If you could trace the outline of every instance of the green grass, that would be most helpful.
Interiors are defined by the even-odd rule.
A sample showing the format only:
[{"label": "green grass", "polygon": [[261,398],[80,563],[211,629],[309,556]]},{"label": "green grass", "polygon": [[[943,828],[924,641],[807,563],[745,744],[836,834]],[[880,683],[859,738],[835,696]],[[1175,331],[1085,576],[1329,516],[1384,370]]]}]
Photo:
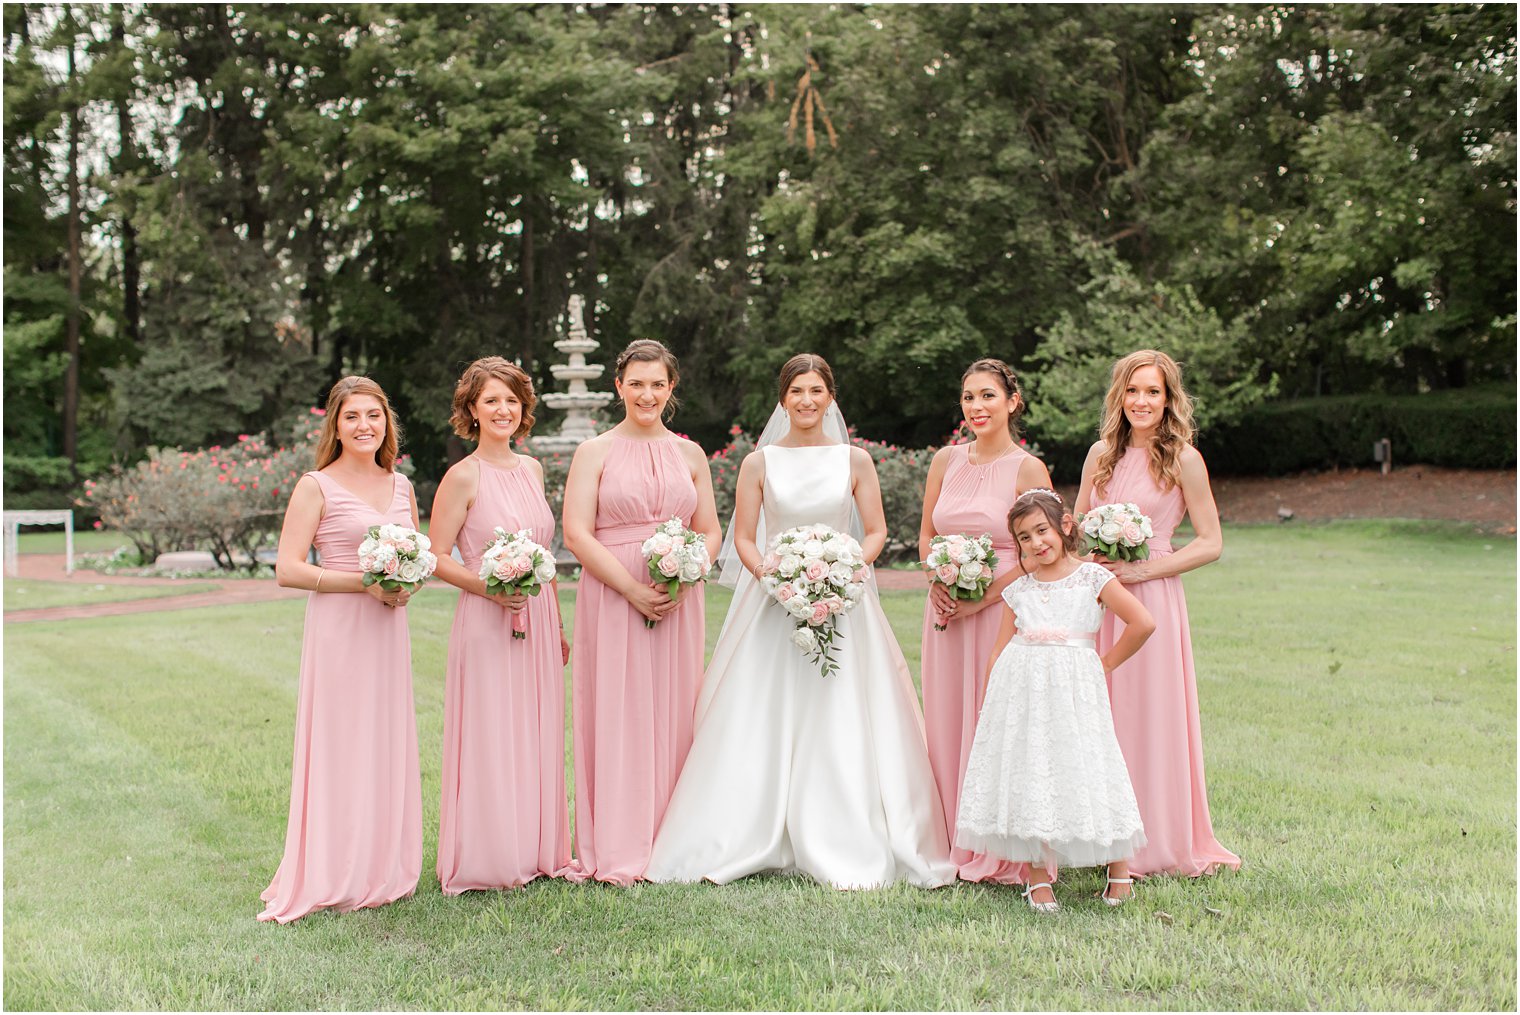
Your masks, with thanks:
[{"label": "green grass", "polygon": [[[110,553],[122,546],[131,546],[130,540],[119,532],[110,530],[76,529],[74,533],[74,550],[75,554],[92,553]],[[40,553],[61,554],[65,552],[65,532],[61,529],[34,529],[29,527],[22,530],[18,542],[19,553]]]},{"label": "green grass", "polygon": [[[1215,830],[1246,862],[1242,871],[1194,882],[1153,878],[1127,907],[1109,912],[1087,896],[1099,886],[1094,871],[1063,873],[1061,915],[1037,918],[1011,890],[978,886],[837,893],[797,878],[754,877],[729,886],[640,886],[627,890],[541,881],[518,891],[443,898],[433,877],[444,656],[453,595],[427,592],[411,606],[426,831],[424,875],[416,897],[373,911],[310,917],[284,928],[253,920],[280,854],[287,799],[302,602],[20,626],[6,629],[4,999],[7,1008],[905,1008],[910,1009],[1117,1008],[1514,1009],[1516,1002],[1515,542],[1436,526],[1342,522],[1319,527],[1231,528],[1224,560],[1188,577]],[[920,594],[888,593],[886,607],[909,658],[917,655]],[[728,595],[709,590],[709,631],[717,633]]]},{"label": "green grass", "polygon": [[69,606],[175,596],[215,589],[216,584],[204,582],[185,582],[174,585],[136,585],[48,581],[13,578],[4,580],[4,607],[6,611],[32,609],[57,606]]}]

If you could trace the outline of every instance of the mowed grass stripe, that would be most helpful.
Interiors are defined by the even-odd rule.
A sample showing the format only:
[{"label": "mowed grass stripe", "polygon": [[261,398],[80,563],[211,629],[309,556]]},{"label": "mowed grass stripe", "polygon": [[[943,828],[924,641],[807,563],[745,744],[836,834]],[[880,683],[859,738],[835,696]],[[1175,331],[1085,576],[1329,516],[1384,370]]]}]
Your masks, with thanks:
[{"label": "mowed grass stripe", "polygon": [[[1514,543],[1437,529],[1364,524],[1231,530],[1225,561],[1188,577],[1214,820],[1221,840],[1247,858],[1243,872],[1195,882],[1152,878],[1133,904],[1111,913],[1090,897],[1101,881],[1091,870],[1063,873],[1059,917],[1036,919],[1011,890],[978,886],[839,894],[796,878],[757,877],[729,886],[640,886],[630,890],[538,882],[521,891],[443,898],[434,878],[442,682],[453,594],[429,591],[410,607],[425,810],[424,873],[418,896],[376,911],[312,917],[285,928],[256,924],[257,896],[278,863],[285,818],[302,612],[298,601],[7,630],[5,1000],[7,1007],[250,1008],[1514,1008]],[[883,602],[908,655],[916,656],[922,596],[891,592]],[[709,591],[709,644],[724,618],[726,590]]]}]

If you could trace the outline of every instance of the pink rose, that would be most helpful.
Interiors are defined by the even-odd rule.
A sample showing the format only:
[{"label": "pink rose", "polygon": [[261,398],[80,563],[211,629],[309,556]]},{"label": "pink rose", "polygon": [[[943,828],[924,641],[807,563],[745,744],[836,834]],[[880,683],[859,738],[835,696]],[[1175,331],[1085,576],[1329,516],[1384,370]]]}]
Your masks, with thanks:
[{"label": "pink rose", "polygon": [[949,585],[953,584],[958,580],[959,574],[959,569],[954,563],[947,563],[939,566],[936,570],[936,575],[943,584]]},{"label": "pink rose", "polygon": [[853,573],[851,580],[855,583],[864,583],[867,579],[867,569],[862,566]]},{"label": "pink rose", "polygon": [[400,562],[400,558],[396,556],[391,556],[386,562],[384,566],[384,573],[388,576],[393,576],[398,570]]},{"label": "pink rose", "polygon": [[658,556],[666,554],[672,549],[673,543],[670,536],[660,533],[651,538],[650,545],[651,551],[654,555]]},{"label": "pink rose", "polygon": [[789,583],[784,583],[777,587],[774,594],[777,601],[784,603],[795,597],[797,593],[793,585]]},{"label": "pink rose", "polygon": [[657,568],[661,574],[667,577],[674,577],[678,574],[680,566],[679,560],[675,554],[671,553],[663,557],[658,561]]},{"label": "pink rose", "polygon": [[511,562],[504,558],[498,560],[492,572],[495,578],[503,582],[510,581],[514,576],[512,575]]},{"label": "pink rose", "polygon": [[994,574],[993,570],[984,562],[981,567],[981,578],[992,578]]},{"label": "pink rose", "polygon": [[780,556],[773,552],[768,552],[762,560],[762,571],[765,573],[773,573],[778,569],[780,561]]},{"label": "pink rose", "polygon": [[822,581],[828,575],[828,565],[824,562],[820,560],[811,560],[805,565],[804,572],[808,580],[815,582]]},{"label": "pink rose", "polygon": [[838,595],[831,595],[821,602],[828,607],[830,614],[838,614],[844,612],[846,605],[845,601]]},{"label": "pink rose", "polygon": [[812,612],[809,618],[809,624],[816,626],[824,622],[830,616],[831,611],[827,600],[822,600],[813,604]]},{"label": "pink rose", "polygon": [[1122,526],[1122,536],[1126,543],[1138,546],[1143,540],[1143,534],[1138,524],[1133,521],[1130,521]]}]

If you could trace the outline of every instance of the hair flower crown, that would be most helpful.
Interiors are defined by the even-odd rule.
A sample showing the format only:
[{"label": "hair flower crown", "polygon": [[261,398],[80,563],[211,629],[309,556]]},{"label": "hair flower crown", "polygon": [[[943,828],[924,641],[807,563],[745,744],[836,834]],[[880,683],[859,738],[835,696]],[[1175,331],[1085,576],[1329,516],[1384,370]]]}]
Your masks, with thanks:
[{"label": "hair flower crown", "polygon": [[1046,488],[1031,488],[1018,495],[1015,501],[1017,503],[1036,495],[1042,494],[1050,496],[1059,504],[1064,504],[1062,498],[1053,490]]}]

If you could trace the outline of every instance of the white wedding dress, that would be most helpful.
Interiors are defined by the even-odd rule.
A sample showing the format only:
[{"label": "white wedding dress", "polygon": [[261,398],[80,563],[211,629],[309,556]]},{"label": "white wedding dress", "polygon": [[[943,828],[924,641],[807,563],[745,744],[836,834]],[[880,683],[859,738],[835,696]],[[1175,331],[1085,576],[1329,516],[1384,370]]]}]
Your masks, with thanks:
[{"label": "white wedding dress", "polygon": [[[938,796],[927,755],[922,720],[909,671],[872,585],[855,608],[839,618],[834,654],[840,668],[828,677],[788,640],[795,623],[749,574],[742,576],[706,674],[696,708],[694,741],[657,836],[645,878],[656,882],[708,880],[720,884],[761,871],[799,872],[837,888],[869,888],[904,880],[921,887],[939,887],[955,880]],[[765,446],[764,518],[768,532],[819,522],[847,532],[852,505],[848,444],[796,448]]]}]

